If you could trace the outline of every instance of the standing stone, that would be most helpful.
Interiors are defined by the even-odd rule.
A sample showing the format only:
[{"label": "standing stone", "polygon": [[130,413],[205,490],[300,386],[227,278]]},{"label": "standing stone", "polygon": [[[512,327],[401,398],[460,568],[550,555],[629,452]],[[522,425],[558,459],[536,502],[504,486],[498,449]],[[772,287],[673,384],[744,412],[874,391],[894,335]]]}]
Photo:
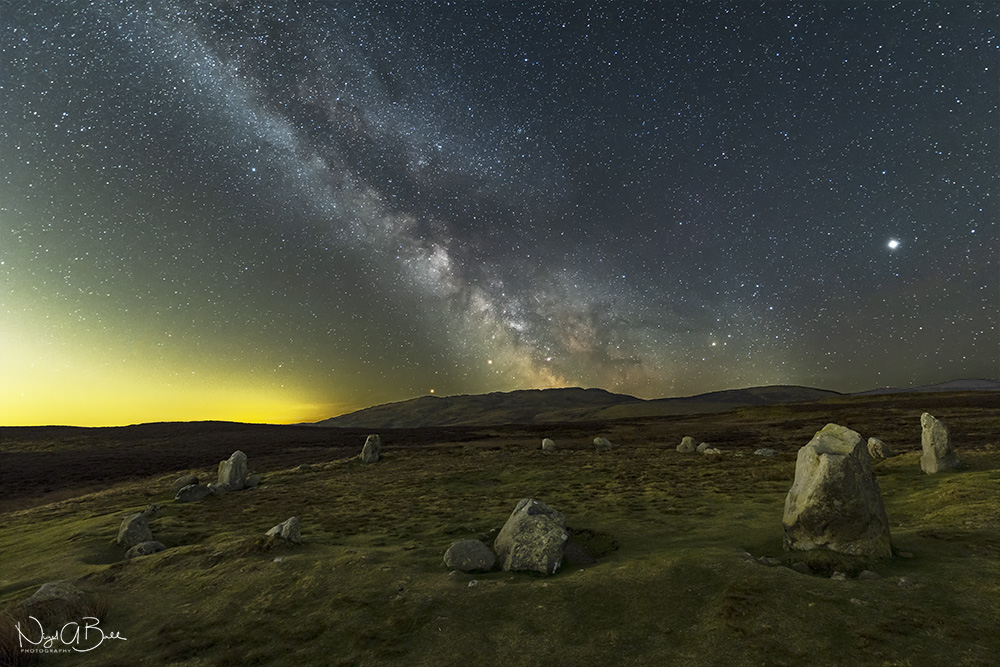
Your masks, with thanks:
[{"label": "standing stone", "polygon": [[492,570],[496,562],[496,556],[488,546],[479,540],[461,540],[453,543],[444,554],[444,562],[449,569],[464,572],[484,572]]},{"label": "standing stone", "polygon": [[928,474],[958,469],[960,463],[951,445],[949,429],[946,425],[928,413],[923,413],[921,417],[922,435],[921,441],[923,453],[920,459],[921,469]]},{"label": "standing stone", "polygon": [[568,534],[566,530],[564,517],[561,513],[536,500],[525,498],[518,502],[513,512],[499,533],[494,543],[494,549],[504,571],[530,570],[548,574],[554,574],[561,565]]},{"label": "standing stone", "polygon": [[301,541],[299,520],[295,517],[291,517],[285,521],[273,527],[267,531],[266,536],[275,538],[279,538],[292,543],[300,543]]},{"label": "standing stone", "polygon": [[544,451],[556,451],[556,446],[554,441],[548,438],[543,438],[541,445],[541,449]]},{"label": "standing stone", "polygon": [[696,449],[695,439],[690,436],[685,436],[677,447],[677,451],[681,453],[694,453]]},{"label": "standing stone", "polygon": [[368,436],[362,450],[361,458],[364,463],[374,463],[379,460],[381,448],[381,441],[380,436],[376,434],[373,434]]},{"label": "standing stone", "polygon": [[806,445],[798,451],[794,481],[785,501],[783,520],[785,549],[802,551],[822,549],[863,557],[892,557],[888,520],[877,481],[871,469],[869,455],[859,433],[842,426],[829,423]]},{"label": "standing stone", "polygon": [[596,437],[594,440],[595,449],[600,452],[605,452],[610,451],[612,447],[612,443],[607,439],[603,437]]},{"label": "standing stone", "polygon": [[867,445],[869,454],[873,461],[879,461],[886,458],[890,458],[897,455],[891,448],[878,438],[872,437],[868,439]]},{"label": "standing stone", "polygon": [[139,512],[128,516],[121,522],[116,540],[118,544],[123,546],[128,549],[142,542],[152,541],[153,537],[145,513]]},{"label": "standing stone", "polygon": [[227,460],[220,462],[218,472],[218,484],[226,486],[230,491],[243,490],[248,470],[246,455],[241,451],[237,449]]},{"label": "standing stone", "polygon": [[178,490],[175,496],[175,501],[180,502],[196,502],[202,500],[212,493],[208,486],[197,484],[191,484]]}]

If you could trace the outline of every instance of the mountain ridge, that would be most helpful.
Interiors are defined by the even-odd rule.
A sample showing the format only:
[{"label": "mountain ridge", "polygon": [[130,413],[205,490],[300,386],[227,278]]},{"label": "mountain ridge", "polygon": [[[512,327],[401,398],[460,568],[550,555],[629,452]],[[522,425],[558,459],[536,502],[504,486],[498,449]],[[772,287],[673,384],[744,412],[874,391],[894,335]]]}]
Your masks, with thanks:
[{"label": "mountain ridge", "polygon": [[569,387],[441,396],[428,395],[374,406],[311,424],[322,427],[357,428],[408,428],[594,421],[723,412],[743,407],[788,403],[801,403],[843,396],[900,393],[960,391],[1000,391],[1000,382],[980,379],[962,379],[943,383],[905,389],[884,388],[852,393],[845,393],[797,385],[771,385],[716,391],[686,397],[643,399],[598,388]]}]

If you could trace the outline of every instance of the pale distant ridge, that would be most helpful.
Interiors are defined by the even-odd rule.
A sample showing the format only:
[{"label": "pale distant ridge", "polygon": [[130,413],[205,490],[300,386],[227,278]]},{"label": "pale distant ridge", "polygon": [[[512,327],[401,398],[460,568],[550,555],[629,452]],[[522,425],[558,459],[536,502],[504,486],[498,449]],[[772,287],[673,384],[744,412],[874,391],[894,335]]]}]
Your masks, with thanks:
[{"label": "pale distant ridge", "polygon": [[969,391],[1000,391],[1000,382],[988,379],[960,379],[937,384],[908,388],[879,388],[857,393],[856,395],[890,394],[897,393],[923,393]]}]

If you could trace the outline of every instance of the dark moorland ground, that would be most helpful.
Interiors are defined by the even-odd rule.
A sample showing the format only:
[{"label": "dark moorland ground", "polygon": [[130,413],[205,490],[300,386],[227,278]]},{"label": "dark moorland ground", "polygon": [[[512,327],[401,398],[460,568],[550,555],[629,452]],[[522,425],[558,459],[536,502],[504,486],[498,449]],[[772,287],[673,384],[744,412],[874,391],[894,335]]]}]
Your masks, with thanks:
[{"label": "dark moorland ground", "polygon": [[[990,392],[840,397],[812,403],[744,408],[729,413],[574,423],[383,430],[383,460],[372,466],[357,461],[367,431],[303,426],[268,426],[220,423],[152,424],[109,429],[0,428],[0,565],[0,644],[10,641],[19,603],[45,581],[69,579],[96,597],[104,626],[128,638],[83,654],[41,655],[41,665],[285,665],[582,665],[993,665],[1000,646],[1000,395]],[[875,465],[898,551],[910,554],[871,564],[881,579],[833,581],[820,566],[813,577],[747,560],[744,553],[795,561],[781,550],[781,514],[798,449],[829,421],[881,439],[902,455]],[[535,497],[564,512],[577,541],[597,558],[595,563],[569,563],[553,577],[499,572],[450,576],[440,557],[454,539],[491,539],[520,497]],[[211,479],[219,462],[236,449],[244,451],[264,482],[254,489],[181,505],[171,500],[170,483],[186,471]],[[947,423],[965,470],[932,476],[919,472],[920,414],[926,410]],[[155,501],[165,507],[151,527],[167,551],[127,562],[113,540],[122,517]],[[302,521],[303,545],[281,548],[262,544],[260,534],[293,514]],[[721,456],[680,455],[674,447],[687,434],[724,450]],[[599,434],[617,445],[610,453],[595,453],[591,442]],[[776,460],[752,456],[760,446],[779,450]],[[558,452],[539,452],[542,437],[555,439]]]}]

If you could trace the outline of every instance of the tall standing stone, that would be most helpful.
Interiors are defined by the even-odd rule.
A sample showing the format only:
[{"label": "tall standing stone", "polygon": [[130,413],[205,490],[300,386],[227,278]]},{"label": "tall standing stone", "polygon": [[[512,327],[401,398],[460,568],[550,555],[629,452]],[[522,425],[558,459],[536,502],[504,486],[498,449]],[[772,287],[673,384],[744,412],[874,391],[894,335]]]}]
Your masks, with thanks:
[{"label": "tall standing stone", "polygon": [[374,463],[379,460],[381,448],[381,441],[380,436],[376,434],[373,434],[368,436],[362,450],[362,461],[365,463]]},{"label": "tall standing stone", "polygon": [[218,472],[218,483],[233,491],[243,489],[248,472],[247,457],[242,451],[236,450],[227,460],[220,462]]},{"label": "tall standing stone", "polygon": [[923,451],[920,460],[921,469],[928,474],[958,469],[960,463],[951,445],[949,429],[945,424],[926,412],[921,415],[922,436],[921,441]]},{"label": "tall standing stone", "polygon": [[785,549],[803,551],[822,549],[863,557],[891,557],[892,553],[888,521],[877,481],[872,471],[866,444],[856,431],[834,424],[828,424],[798,451],[794,481],[785,501],[783,520]]},{"label": "tall standing stone", "polygon": [[494,543],[494,549],[504,571],[530,570],[548,574],[554,574],[561,565],[568,536],[563,515],[557,511],[536,500],[525,498],[519,502],[498,535]]}]

